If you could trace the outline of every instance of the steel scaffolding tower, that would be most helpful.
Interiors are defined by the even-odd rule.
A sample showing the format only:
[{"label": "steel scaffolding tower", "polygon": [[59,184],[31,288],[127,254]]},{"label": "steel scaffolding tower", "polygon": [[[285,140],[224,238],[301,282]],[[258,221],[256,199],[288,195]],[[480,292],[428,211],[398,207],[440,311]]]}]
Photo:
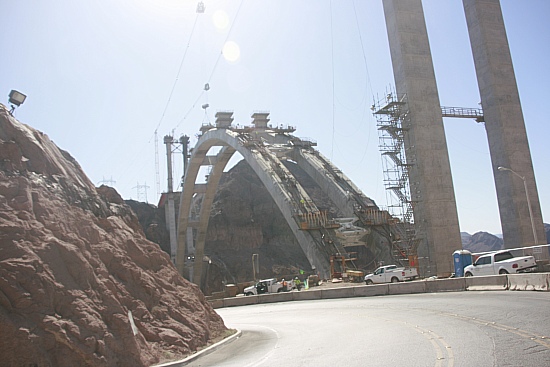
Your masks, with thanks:
[{"label": "steel scaffolding tower", "polygon": [[405,123],[408,113],[407,105],[405,96],[399,98],[395,97],[393,93],[390,93],[382,100],[377,103],[373,106],[374,114],[377,120],[377,125],[379,133],[379,147],[382,157],[384,176],[384,184],[388,194],[388,207],[392,215],[399,218],[405,223],[414,223],[413,206],[413,202],[411,198],[409,178],[409,171],[411,164],[407,161],[405,141],[407,129]]},{"label": "steel scaffolding tower", "polygon": [[406,154],[407,124],[408,111],[406,96],[397,96],[393,93],[389,93],[386,97],[372,105],[373,112],[377,120],[377,125],[379,133],[379,148],[381,153],[384,173],[384,184],[386,189],[388,209],[392,216],[399,219],[393,227],[392,248],[397,261],[408,262],[410,266],[415,266],[417,255],[416,251],[419,243],[414,228],[414,211],[415,197],[411,193],[411,186],[409,180],[410,169],[413,163],[411,157],[407,158]]}]

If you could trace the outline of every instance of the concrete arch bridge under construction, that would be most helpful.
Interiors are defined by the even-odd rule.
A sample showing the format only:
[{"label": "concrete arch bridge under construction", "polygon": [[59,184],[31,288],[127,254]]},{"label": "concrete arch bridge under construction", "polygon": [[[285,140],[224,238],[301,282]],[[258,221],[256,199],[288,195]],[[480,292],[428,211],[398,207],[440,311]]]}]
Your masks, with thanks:
[{"label": "concrete arch bridge under construction", "polygon": [[[324,278],[331,276],[331,260],[335,255],[345,263],[354,261],[353,255],[346,249],[368,245],[361,239],[373,229],[385,239],[392,253],[399,259],[408,260],[408,255],[414,252],[415,243],[407,238],[405,232],[410,230],[366,196],[335,166],[313,147],[317,145],[310,140],[294,137],[294,127],[275,127],[268,125],[270,113],[253,113],[252,126],[233,127],[233,112],[217,112],[215,125],[202,125],[199,139],[189,155],[185,152],[185,172],[183,180],[183,190],[180,198],[177,233],[176,265],[180,273],[200,286],[206,236],[211,209],[221,176],[231,157],[238,152],[249,165],[267,189],[289,226],[312,267]],[[283,162],[289,160],[296,164],[311,177],[319,187],[331,200],[343,217],[337,218],[331,217],[327,210],[320,209]],[[212,167],[205,183],[197,183],[198,171],[205,166]]]}]

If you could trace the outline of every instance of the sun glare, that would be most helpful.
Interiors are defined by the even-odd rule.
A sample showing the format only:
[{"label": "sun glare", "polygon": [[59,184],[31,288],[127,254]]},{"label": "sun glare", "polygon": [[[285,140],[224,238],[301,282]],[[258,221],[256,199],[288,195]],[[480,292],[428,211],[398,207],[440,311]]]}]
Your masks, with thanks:
[{"label": "sun glare", "polygon": [[225,30],[229,25],[229,18],[227,14],[224,10],[220,9],[216,11],[215,12],[212,17],[213,22],[216,28],[220,30]]},{"label": "sun glare", "polygon": [[226,42],[223,48],[222,53],[225,59],[230,62],[236,62],[240,57],[240,49],[237,43],[236,43],[232,41],[227,41],[229,42]]}]

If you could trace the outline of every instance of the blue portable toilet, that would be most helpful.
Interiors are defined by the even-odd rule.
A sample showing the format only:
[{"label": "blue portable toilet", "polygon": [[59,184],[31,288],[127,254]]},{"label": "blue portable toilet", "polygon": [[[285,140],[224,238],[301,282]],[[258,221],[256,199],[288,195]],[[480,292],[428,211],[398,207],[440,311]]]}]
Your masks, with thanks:
[{"label": "blue portable toilet", "polygon": [[464,268],[467,266],[472,264],[472,255],[470,251],[466,250],[458,250],[453,253],[453,260],[455,277],[463,277],[464,275]]}]

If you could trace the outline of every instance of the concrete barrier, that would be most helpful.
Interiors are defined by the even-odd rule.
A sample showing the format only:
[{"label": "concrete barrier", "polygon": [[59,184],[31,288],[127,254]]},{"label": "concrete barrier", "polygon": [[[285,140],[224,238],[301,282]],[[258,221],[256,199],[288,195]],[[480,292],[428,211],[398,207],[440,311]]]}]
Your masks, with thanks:
[{"label": "concrete barrier", "polygon": [[320,289],[315,289],[317,290],[307,290],[295,292],[291,292],[292,296],[293,296],[293,300],[297,301],[308,300],[317,300],[322,298],[322,293]]},{"label": "concrete barrier", "polygon": [[213,300],[209,300],[210,305],[215,309],[218,308],[223,308],[224,306],[224,299],[217,299]]},{"label": "concrete barrier", "polygon": [[493,276],[481,276],[465,277],[466,286],[466,290],[473,291],[496,290],[508,290],[508,285],[506,275],[497,275]]},{"label": "concrete barrier", "polygon": [[531,274],[507,274],[507,284],[509,290],[527,290],[546,291],[550,291],[549,287],[550,285],[550,273],[535,273]]},{"label": "concrete barrier", "polygon": [[280,293],[269,294],[265,294],[258,296],[257,296],[259,305],[260,304],[271,303],[281,302],[292,301],[293,297],[292,292],[282,292]]},{"label": "concrete barrier", "polygon": [[321,298],[323,299],[344,298],[349,298],[354,296],[354,292],[352,287],[346,287],[344,288],[336,288],[322,289],[321,292]]},{"label": "concrete barrier", "polygon": [[425,293],[426,291],[425,281],[413,281],[409,282],[405,282],[395,283],[388,284],[388,295],[404,294]]},{"label": "concrete barrier", "polygon": [[466,283],[465,278],[450,278],[448,279],[440,279],[432,281],[425,281],[426,292],[435,292],[456,291],[466,291]]},{"label": "concrete barrier", "polygon": [[240,306],[256,304],[258,303],[258,296],[243,296],[241,297],[227,298],[223,299],[223,303],[224,307]]},{"label": "concrete barrier", "polygon": [[430,292],[495,290],[527,290],[550,291],[550,273],[533,273],[531,274],[514,274],[490,276],[480,276],[460,278],[439,279],[431,281],[417,281],[364,286],[357,285],[348,287],[323,289],[319,288],[301,291],[296,291],[256,296],[246,296],[209,300],[210,304],[215,308],[293,301],[326,299],[360,297],[422,293]]},{"label": "concrete barrier", "polygon": [[179,367],[184,366],[197,359],[202,356],[207,355],[217,350],[221,347],[241,337],[242,331],[237,329],[236,332],[228,337],[225,338],[218,342],[211,345],[206,348],[199,351],[183,359],[164,363],[151,366],[152,367]]},{"label": "concrete barrier", "polygon": [[389,293],[389,288],[388,284],[382,284],[378,285],[373,285],[357,286],[353,288],[354,292],[354,296],[359,297],[377,296],[388,295]]}]

